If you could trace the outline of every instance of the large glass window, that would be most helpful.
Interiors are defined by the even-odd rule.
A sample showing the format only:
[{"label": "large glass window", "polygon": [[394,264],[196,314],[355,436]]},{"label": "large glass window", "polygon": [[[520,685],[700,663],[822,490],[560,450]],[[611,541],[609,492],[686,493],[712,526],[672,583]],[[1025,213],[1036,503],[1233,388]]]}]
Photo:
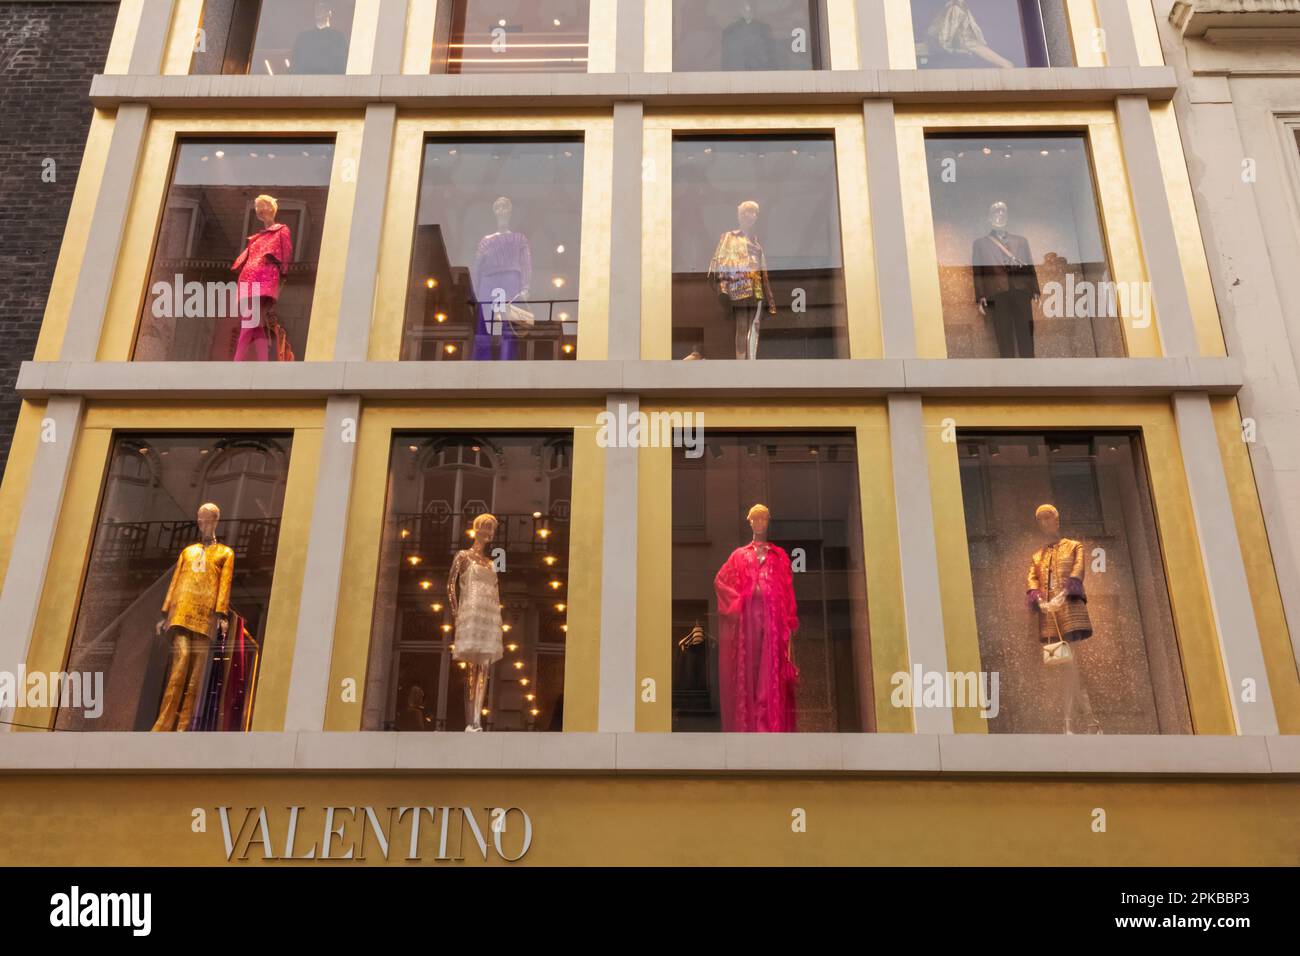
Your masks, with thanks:
[{"label": "large glass window", "polygon": [[583,140],[577,137],[561,139],[483,140],[439,140],[426,143],[408,289],[402,358],[420,361],[576,359],[582,218]]},{"label": "large glass window", "polygon": [[136,360],[290,361],[301,357],[305,349],[327,205],[334,146],[327,142],[285,139],[248,141],[188,141],[178,145],[153,259],[134,356]]},{"label": "large glass window", "polygon": [[947,351],[952,358],[1121,356],[1126,353],[1120,319],[1127,302],[1130,315],[1141,309],[1150,296],[1112,280],[1085,135],[1077,133],[932,135],[925,140]]},{"label": "large glass window", "polygon": [[199,37],[191,63],[191,74],[342,74],[346,72],[355,0],[205,0]]},{"label": "large glass window", "polygon": [[911,0],[917,64],[919,68],[998,68],[1072,66],[1074,61],[1064,0]]},{"label": "large glass window", "polygon": [[121,434],[114,437],[66,671],[104,675],[103,714],[91,717],[82,708],[64,707],[57,713],[56,729],[90,731],[238,731],[250,729],[278,542],[292,435],[259,433],[230,436],[195,434]]},{"label": "large glass window", "polygon": [[393,439],[363,722],[364,729],[428,731],[558,731],[562,729],[572,478],[572,433],[492,433],[400,434]]},{"label": "large glass window", "polygon": [[1085,733],[1130,734],[1191,733],[1190,717],[1142,445],[1136,433],[958,433],[959,462],[980,648],[984,671],[999,674],[1000,704],[988,730],[1001,733]]},{"label": "large glass window", "polygon": [[832,137],[769,136],[716,138],[680,137],[674,140],[672,183],[673,355],[674,359],[847,358],[848,346],[835,149]]},{"label": "large glass window", "polygon": [[431,73],[530,72],[587,72],[589,56],[589,0],[455,0],[439,4]]},{"label": "large glass window", "polygon": [[739,432],[708,431],[702,447],[673,449],[672,592],[673,728],[679,731],[770,732],[809,731],[869,731],[875,728],[856,448],[853,433]]},{"label": "large glass window", "polygon": [[825,24],[822,0],[673,0],[673,71],[807,70],[827,68]]}]

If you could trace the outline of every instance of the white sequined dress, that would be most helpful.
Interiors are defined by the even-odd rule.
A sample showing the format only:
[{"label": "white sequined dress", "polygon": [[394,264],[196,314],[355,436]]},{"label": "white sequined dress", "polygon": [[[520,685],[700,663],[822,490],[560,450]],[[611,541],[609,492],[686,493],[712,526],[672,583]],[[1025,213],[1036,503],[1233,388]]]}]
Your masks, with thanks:
[{"label": "white sequined dress", "polygon": [[448,577],[449,598],[459,597],[456,605],[453,659],[478,664],[489,664],[499,660],[503,655],[503,634],[496,572],[491,564],[481,564],[470,557],[470,552],[462,551],[457,554]]}]

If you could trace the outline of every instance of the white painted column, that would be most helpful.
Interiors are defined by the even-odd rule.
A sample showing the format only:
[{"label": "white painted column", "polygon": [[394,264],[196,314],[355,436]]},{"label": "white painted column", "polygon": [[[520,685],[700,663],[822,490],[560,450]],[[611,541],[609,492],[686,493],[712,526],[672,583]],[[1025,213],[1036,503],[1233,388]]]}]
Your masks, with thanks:
[{"label": "white painted column", "polygon": [[[379,8],[375,47],[371,67],[371,74],[401,74],[407,13],[407,0],[379,0]],[[417,0],[417,2],[428,2],[428,0]]]},{"label": "white painted column", "polygon": [[150,115],[150,107],[139,103],[125,103],[118,108],[106,160],[103,177],[90,224],[81,269],[77,278],[60,356],[62,361],[92,361],[96,358],[111,288],[117,270],[118,258]]},{"label": "white painted column", "polygon": [[1113,67],[1130,67],[1139,65],[1139,60],[1134,31],[1128,7],[1128,0],[1097,0],[1097,11],[1103,32],[1107,65]]},{"label": "white painted column", "polygon": [[128,74],[158,75],[161,70],[173,13],[174,0],[143,0],[139,24],[129,62]]},{"label": "white painted column", "polygon": [[[1174,395],[1174,409],[1207,583],[1209,588],[1222,660],[1239,734],[1276,735],[1279,731],[1255,616],[1250,584],[1245,568],[1208,395],[1200,392],[1181,392]],[[1255,699],[1248,704],[1241,699],[1245,681],[1253,682]]]},{"label": "white painted column", "polygon": [[[15,534],[0,599],[0,669],[14,674],[27,660],[71,467],[85,406],[84,399],[72,396],[54,396],[48,402],[28,482],[28,488]],[[12,709],[0,709],[0,721],[12,720]],[[0,733],[10,730],[9,723],[0,723]]]},{"label": "white painted column", "polygon": [[640,359],[641,335],[641,277],[643,106],[641,102],[620,102],[613,106],[613,190],[610,238],[611,261],[608,346],[608,359],[629,361]]},{"label": "white painted column", "polygon": [[644,73],[645,11],[645,0],[604,0],[604,2],[616,2],[616,30],[615,73]]},{"label": "white painted column", "polygon": [[327,402],[308,551],[306,558],[284,726],[286,732],[323,730],[340,587],[343,572],[347,522],[354,473],[361,404],[359,396],[331,396]]},{"label": "white painted column", "polygon": [[909,261],[896,133],[894,104],[892,100],[868,100],[863,103],[868,173],[869,200],[884,353],[887,358],[916,358],[916,337],[910,283]]},{"label": "white painted column", "polygon": [[[603,520],[598,728],[599,732],[631,732],[635,730],[637,683],[636,666],[637,608],[638,449],[611,446],[604,450],[605,462]],[[607,411],[619,417],[619,405],[626,406],[624,417],[631,417],[639,411],[639,395],[611,394],[607,400]]]},{"label": "white painted column", "polygon": [[879,69],[888,69],[890,64],[884,0],[856,0],[856,15],[858,34],[860,68],[864,70]]},{"label": "white painted column", "polygon": [[[921,396],[913,394],[895,393],[888,396],[888,405],[892,464],[909,662],[912,667],[920,665],[923,670],[945,673],[949,670],[942,607],[936,596],[939,571]],[[954,730],[952,708],[923,708],[913,709],[916,733],[952,734]]]}]

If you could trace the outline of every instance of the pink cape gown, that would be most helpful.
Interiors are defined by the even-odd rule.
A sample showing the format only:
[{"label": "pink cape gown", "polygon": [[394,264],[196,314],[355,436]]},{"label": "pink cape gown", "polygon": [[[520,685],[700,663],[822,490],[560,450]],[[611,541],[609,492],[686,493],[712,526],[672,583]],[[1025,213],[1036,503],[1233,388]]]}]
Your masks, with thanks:
[{"label": "pink cape gown", "polygon": [[715,577],[715,587],[722,624],[719,658],[722,725],[723,732],[791,732],[795,730],[795,688],[799,672],[785,657],[793,633],[799,625],[789,557],[782,548],[769,544],[766,558],[761,565],[753,542],[734,551]]}]

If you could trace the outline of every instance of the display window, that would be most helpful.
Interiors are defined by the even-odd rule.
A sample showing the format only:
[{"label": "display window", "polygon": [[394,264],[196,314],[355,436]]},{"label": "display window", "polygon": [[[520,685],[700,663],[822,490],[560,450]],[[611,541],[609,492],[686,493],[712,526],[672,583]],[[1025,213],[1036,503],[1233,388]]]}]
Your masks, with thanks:
[{"label": "display window", "polygon": [[675,731],[769,732],[874,730],[870,643],[856,443],[852,432],[724,432],[709,429],[697,456],[684,447],[672,450],[672,726]]},{"label": "display window", "polygon": [[827,42],[823,0],[672,0],[673,71],[825,70]]},{"label": "display window", "polygon": [[431,731],[560,731],[564,724],[563,698],[568,599],[573,443],[572,432],[468,433],[396,433],[392,441],[362,728],[372,730]]},{"label": "display window", "polygon": [[587,72],[589,65],[589,0],[453,0],[438,4],[431,72],[458,74],[468,73]]},{"label": "display window", "polygon": [[409,360],[462,361],[576,359],[577,351],[584,150],[582,137],[504,140],[442,139],[426,141],[416,217],[401,358]]},{"label": "display window", "polygon": [[98,716],[70,706],[58,710],[54,727],[62,731],[244,731],[251,728],[292,445],[292,434],[247,433],[238,435],[120,433],[113,436],[67,663],[68,674],[103,674],[103,707]]},{"label": "display window", "polygon": [[1192,733],[1189,704],[1142,440],[1137,432],[957,432],[957,451],[982,670],[999,676],[1000,704],[987,726],[994,733],[1157,734]]},{"label": "display window", "polygon": [[157,237],[133,358],[138,361],[293,361],[301,358],[305,349],[318,269],[334,153],[334,143],[320,140],[279,139],[234,141],[192,140],[178,143]]},{"label": "display window", "polygon": [[918,68],[981,68],[1066,67],[1074,65],[1070,31],[1064,0],[910,0]]},{"label": "display window", "polygon": [[672,358],[677,359],[847,358],[849,347],[835,142],[832,136],[800,135],[746,136],[678,135],[672,141]]},{"label": "display window", "polygon": [[301,75],[342,74],[346,72],[355,4],[355,0],[205,0],[199,35],[190,65],[190,74],[214,74]]},{"label": "display window", "polygon": [[1127,354],[1121,316],[1130,316],[1142,327],[1150,326],[1150,296],[1145,283],[1114,280],[1101,221],[1086,134],[1066,132],[928,134],[924,138],[947,356],[954,358],[1111,357]]}]

